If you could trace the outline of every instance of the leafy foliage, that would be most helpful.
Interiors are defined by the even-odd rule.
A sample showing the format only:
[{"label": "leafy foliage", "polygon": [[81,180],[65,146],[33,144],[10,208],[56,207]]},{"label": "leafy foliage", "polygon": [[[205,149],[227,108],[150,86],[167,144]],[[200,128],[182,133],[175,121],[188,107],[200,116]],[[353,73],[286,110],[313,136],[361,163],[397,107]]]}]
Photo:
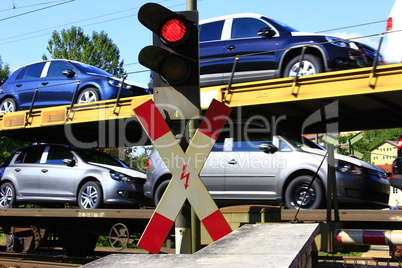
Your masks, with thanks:
[{"label": "leafy foliage", "polygon": [[[371,162],[370,155],[370,151],[378,145],[383,142],[387,140],[398,140],[398,139],[402,132],[402,128],[395,128],[391,129],[367,130],[363,132],[363,139],[360,140],[353,144],[353,150],[363,153],[363,160],[367,162]],[[350,135],[340,136],[339,139],[340,144],[346,143],[348,139],[352,138],[356,134],[348,134]],[[341,154],[348,155],[350,151],[346,148],[342,148],[337,151]]]},{"label": "leafy foliage", "polygon": [[10,70],[8,64],[5,64],[3,67],[3,62],[1,58],[1,55],[0,57],[0,85],[2,85],[8,78],[10,74]]},{"label": "leafy foliage", "polygon": [[[47,50],[50,54],[50,57],[54,59],[67,59],[82,62],[97,67],[110,73],[117,76],[121,75],[125,72],[123,68],[124,60],[120,61],[120,51],[117,47],[103,30],[99,33],[93,32],[91,37],[84,34],[84,31],[80,27],[72,26],[71,29],[66,30],[64,29],[59,33],[56,31],[53,32],[52,37],[48,42]],[[47,60],[48,58],[45,53],[42,57],[43,60]]]},{"label": "leafy foliage", "polygon": [[15,139],[8,137],[0,136],[0,149],[1,147],[0,154],[0,164],[4,163],[4,162],[11,154],[10,152],[15,149],[21,147],[28,145],[30,143],[25,142]]},{"label": "leafy foliage", "polygon": [[[149,153],[151,149],[150,147],[122,147],[118,148],[107,148],[99,149],[104,152],[112,155],[118,158],[129,165],[132,169],[144,172],[146,171],[147,162]],[[133,152],[135,156],[132,155]]]}]

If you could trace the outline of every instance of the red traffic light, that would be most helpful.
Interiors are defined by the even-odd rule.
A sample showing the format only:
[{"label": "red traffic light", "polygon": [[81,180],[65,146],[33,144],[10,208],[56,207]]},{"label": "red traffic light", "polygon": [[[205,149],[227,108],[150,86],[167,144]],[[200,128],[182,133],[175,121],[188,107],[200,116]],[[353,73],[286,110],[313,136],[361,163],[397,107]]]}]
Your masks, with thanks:
[{"label": "red traffic light", "polygon": [[184,16],[170,10],[158,4],[152,3],[147,3],[141,7],[138,14],[138,18],[141,23],[152,31],[157,34],[164,44],[168,46],[178,46],[186,42],[191,31],[191,25],[195,23]]},{"label": "red traffic light", "polygon": [[141,23],[153,32],[153,45],[143,48],[139,54],[139,62],[146,67],[153,71],[152,78],[152,85],[155,103],[162,109],[164,114],[169,120],[192,119],[200,116],[199,63],[199,42],[198,11],[184,11],[174,12],[158,4],[152,3],[147,3],[141,7],[138,13],[138,18]]},{"label": "red traffic light", "polygon": [[170,43],[174,43],[179,42],[184,39],[188,33],[188,29],[187,25],[184,21],[180,19],[175,18],[167,21],[161,26],[161,37],[165,42]]}]

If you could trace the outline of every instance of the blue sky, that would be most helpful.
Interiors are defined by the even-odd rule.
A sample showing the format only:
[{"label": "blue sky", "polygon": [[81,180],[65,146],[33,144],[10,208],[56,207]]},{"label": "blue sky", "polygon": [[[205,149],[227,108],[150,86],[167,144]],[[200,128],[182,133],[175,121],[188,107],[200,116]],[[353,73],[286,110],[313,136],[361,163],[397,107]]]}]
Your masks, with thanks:
[{"label": "blue sky", "polygon": [[[152,43],[152,33],[138,22],[137,15],[139,8],[149,1],[135,0],[0,0],[0,55],[4,63],[9,64],[11,71],[20,66],[33,62],[40,61],[44,53],[48,54],[46,48],[52,32],[70,28],[74,25],[82,28],[85,34],[90,35],[94,31],[99,32],[104,30],[120,49],[120,55],[126,65],[125,69],[129,74],[128,79],[147,85],[149,75],[145,68],[138,64],[138,54],[141,49]],[[335,1],[321,0],[246,0],[198,0],[198,8],[201,20],[222,15],[247,12],[258,13],[283,22],[303,32],[316,32],[386,20],[395,0],[339,0]],[[379,34],[385,31],[385,22],[356,27],[330,31],[327,33],[345,37],[376,35],[372,37],[359,40],[375,47],[379,40]],[[186,0],[155,0],[155,2],[175,11],[181,11],[186,9]]]}]

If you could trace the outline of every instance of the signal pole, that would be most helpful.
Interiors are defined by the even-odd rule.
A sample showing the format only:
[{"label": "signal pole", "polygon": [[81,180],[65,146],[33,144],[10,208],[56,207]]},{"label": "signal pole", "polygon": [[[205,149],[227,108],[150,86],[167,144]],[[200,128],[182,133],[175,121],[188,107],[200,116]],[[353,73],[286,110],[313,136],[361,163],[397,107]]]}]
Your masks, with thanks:
[{"label": "signal pole", "polygon": [[[180,12],[174,12],[158,4],[152,3],[148,3],[142,6],[138,14],[139,21],[154,33],[153,44],[142,49],[139,55],[139,62],[143,65],[154,71],[153,81],[154,99],[155,103],[165,116],[167,122],[171,124],[172,131],[175,135],[180,134],[181,121],[187,123],[195,118],[199,119],[201,114],[200,102],[199,67],[199,40],[198,13],[196,10],[196,0],[189,0],[187,4],[188,11]],[[176,220],[175,230],[176,236],[176,253],[194,253],[199,247],[192,246],[191,221],[191,207],[187,200],[183,206],[182,213],[179,214]],[[183,141],[182,148],[184,152],[187,145]],[[192,135],[183,135],[185,139]],[[185,133],[183,129],[183,134],[192,133],[190,132]]]},{"label": "signal pole", "polygon": [[[181,212],[178,216],[175,223],[176,245],[176,254],[189,254],[194,253],[201,248],[201,237],[200,222],[194,210],[190,205],[188,201],[186,201],[182,208]],[[188,137],[192,138],[197,128],[197,122],[193,119],[188,122]],[[187,0],[186,5],[186,11],[197,11],[197,0]]]},{"label": "signal pole", "polygon": [[187,0],[186,4],[186,8],[188,11],[197,10],[197,0]]}]

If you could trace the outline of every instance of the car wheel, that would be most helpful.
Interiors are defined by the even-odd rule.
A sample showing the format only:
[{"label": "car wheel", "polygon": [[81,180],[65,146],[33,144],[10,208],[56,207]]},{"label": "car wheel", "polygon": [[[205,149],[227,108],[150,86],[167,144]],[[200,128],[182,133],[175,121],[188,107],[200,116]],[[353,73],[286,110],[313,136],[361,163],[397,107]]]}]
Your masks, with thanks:
[{"label": "car wheel", "polygon": [[[295,178],[289,184],[286,189],[285,194],[285,202],[288,209],[298,209],[301,205],[301,209],[316,209],[321,207],[323,202],[324,194],[323,188],[320,182],[316,179],[313,183],[309,190],[308,188],[312,180],[312,176],[307,175],[303,175]],[[304,198],[306,191],[308,192],[305,198]]]},{"label": "car wheel", "polygon": [[77,103],[86,103],[98,101],[100,100],[99,94],[96,88],[94,88],[90,87],[92,88],[87,88],[80,93],[77,100]]},{"label": "car wheel", "polygon": [[16,194],[15,189],[12,183],[6,182],[7,183],[3,183],[0,187],[0,208],[10,208],[14,206],[16,202]]},{"label": "car wheel", "polygon": [[91,181],[89,181],[82,186],[79,191],[78,202],[80,208],[85,209],[95,209],[101,207],[102,203],[103,197],[101,186],[99,182]]},{"label": "car wheel", "polygon": [[7,98],[1,102],[0,107],[0,113],[6,113],[15,112],[17,109],[17,105],[16,101],[12,98]]},{"label": "car wheel", "polygon": [[157,206],[163,195],[170,181],[171,180],[163,180],[158,186],[155,192],[154,198],[155,206]]},{"label": "car wheel", "polygon": [[300,69],[298,73],[298,71],[300,64],[300,60],[301,56],[298,56],[289,61],[289,62],[286,67],[284,73],[284,77],[294,77],[298,74],[300,76],[315,74],[323,72],[323,66],[322,62],[319,58],[315,56],[310,54],[306,54],[301,64],[301,68]]}]

